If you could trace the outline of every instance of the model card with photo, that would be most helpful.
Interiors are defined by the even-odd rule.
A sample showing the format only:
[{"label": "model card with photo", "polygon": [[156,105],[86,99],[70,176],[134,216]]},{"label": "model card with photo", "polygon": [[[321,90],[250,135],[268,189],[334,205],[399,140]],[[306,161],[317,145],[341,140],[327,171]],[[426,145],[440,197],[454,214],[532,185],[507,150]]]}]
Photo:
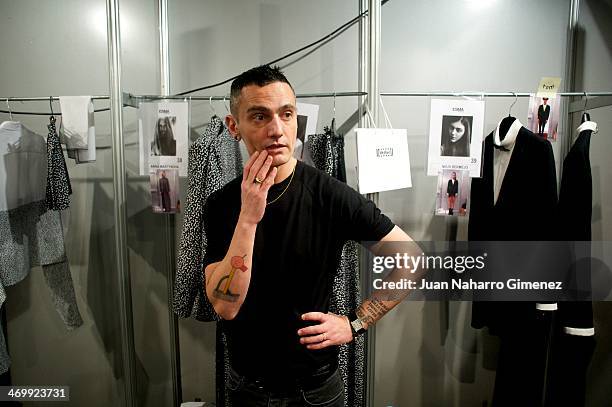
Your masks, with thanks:
[{"label": "model card with photo", "polygon": [[468,171],[470,177],[480,177],[481,169],[482,146],[484,122],[484,101],[431,99],[428,159],[428,169],[427,174],[431,176],[438,175],[440,171],[451,170]]},{"label": "model card with photo", "polygon": [[181,210],[179,188],[179,175],[178,170],[157,170],[150,174],[150,191],[152,207],[154,213],[180,213]]},{"label": "model card with photo", "polygon": [[304,149],[303,147],[307,141],[309,135],[316,134],[317,128],[319,105],[301,103],[297,103],[297,115],[298,113],[297,121],[298,123],[297,138],[294,149],[294,157],[300,160],[304,158]]},{"label": "model card with photo", "polygon": [[468,209],[468,202],[470,194],[471,180],[468,170],[445,170],[439,173],[435,214],[443,216],[463,216],[467,215]]},{"label": "model card with photo", "polygon": [[535,134],[543,138],[555,141],[557,140],[559,124],[560,108],[561,101],[559,97],[554,98],[531,96],[530,99],[528,114],[527,127]]},{"label": "model card with photo", "polygon": [[187,176],[188,153],[189,109],[187,102],[148,102],[139,104],[139,135],[140,157],[140,175],[150,174],[158,170],[177,170],[180,176]]}]

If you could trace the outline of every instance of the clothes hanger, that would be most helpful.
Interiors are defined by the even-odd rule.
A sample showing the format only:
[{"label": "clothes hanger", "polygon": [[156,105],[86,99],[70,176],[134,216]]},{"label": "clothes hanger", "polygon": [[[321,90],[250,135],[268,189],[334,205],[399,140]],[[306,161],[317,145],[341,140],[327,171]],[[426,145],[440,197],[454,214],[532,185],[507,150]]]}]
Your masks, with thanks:
[{"label": "clothes hanger", "polygon": [[592,120],[590,118],[589,112],[588,114],[586,111],[588,101],[588,97],[586,92],[584,92],[585,104],[584,102],[583,112],[581,120],[581,123]]},{"label": "clothes hanger", "polygon": [[14,126],[13,125],[13,119],[12,112],[10,107],[9,100],[10,99],[6,98],[7,112],[8,110],[9,117],[9,121],[4,121],[0,123],[0,129],[3,129]]},{"label": "clothes hanger", "polygon": [[227,103],[226,102],[226,98],[227,97],[223,96],[223,101],[225,108],[227,112],[227,114],[231,114]]},{"label": "clothes hanger", "polygon": [[10,121],[13,121],[13,117],[9,102],[9,100],[10,99],[6,98],[6,103],[9,116]]},{"label": "clothes hanger", "polygon": [[499,133],[500,141],[504,140],[505,137],[513,122],[517,119],[511,115],[513,106],[515,105],[518,99],[518,97],[515,92],[511,92],[514,96],[515,98],[513,102],[510,106],[509,109],[508,116],[503,119],[502,120],[499,125]]},{"label": "clothes hanger", "polygon": [[213,114],[213,118],[215,116],[218,116],[213,104],[212,103],[212,96],[210,96],[209,99],[209,105],[211,110]]},{"label": "clothes hanger", "polygon": [[331,124],[331,128],[332,134],[335,134],[336,132],[336,128],[335,124],[336,118],[336,92],[334,92],[333,97],[333,115]]},{"label": "clothes hanger", "polygon": [[55,124],[56,120],[54,116],[54,113],[52,105],[53,100],[53,96],[50,96],[49,98],[49,102],[50,110],[51,114],[49,119],[50,119],[51,124]]}]

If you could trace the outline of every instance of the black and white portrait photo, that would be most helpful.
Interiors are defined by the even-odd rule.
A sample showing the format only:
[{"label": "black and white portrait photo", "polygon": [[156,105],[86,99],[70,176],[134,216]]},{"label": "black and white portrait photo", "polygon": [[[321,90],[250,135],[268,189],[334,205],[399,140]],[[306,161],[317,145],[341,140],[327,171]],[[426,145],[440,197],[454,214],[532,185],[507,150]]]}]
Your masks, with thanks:
[{"label": "black and white portrait photo", "polygon": [[473,117],[471,116],[448,116],[443,116],[440,150],[440,156],[466,157],[470,157],[470,151],[471,133]]},{"label": "black and white portrait photo", "polygon": [[484,100],[444,99],[431,99],[428,155],[427,174],[431,176],[437,176],[441,170],[469,170],[469,177],[479,177],[481,173],[482,147],[484,124]]},{"label": "black and white portrait photo", "polygon": [[171,102],[163,101],[161,102],[143,102],[139,104],[138,117],[139,151],[140,160],[139,165],[140,175],[149,175],[161,168],[177,169],[179,176],[187,176],[187,170],[189,137],[189,102],[183,101],[175,101]]},{"label": "black and white portrait photo", "polygon": [[297,140],[300,140],[303,144],[305,141],[306,137],[306,133],[308,118],[308,116],[302,115],[298,115],[297,121],[298,125]]},{"label": "black and white portrait photo", "polygon": [[159,117],[154,128],[153,140],[151,142],[151,156],[176,156],[176,140],[174,136],[174,126],[176,122],[176,116],[166,116],[164,117]]},{"label": "black and white portrait photo", "polygon": [[304,160],[311,163],[308,149],[304,147],[307,142],[309,135],[316,133],[317,128],[319,105],[303,103],[297,103],[297,112],[298,110],[297,123],[298,127],[297,134],[293,156],[299,160]]}]

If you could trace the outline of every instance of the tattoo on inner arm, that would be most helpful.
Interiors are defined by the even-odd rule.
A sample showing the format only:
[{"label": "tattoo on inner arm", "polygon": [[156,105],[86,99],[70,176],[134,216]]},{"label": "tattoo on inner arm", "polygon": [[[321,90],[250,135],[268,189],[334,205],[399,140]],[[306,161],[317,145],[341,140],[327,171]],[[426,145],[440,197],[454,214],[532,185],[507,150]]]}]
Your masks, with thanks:
[{"label": "tattoo on inner arm", "polygon": [[244,261],[246,255],[242,256],[233,256],[230,261],[231,265],[231,270],[228,274],[224,276],[218,281],[217,285],[213,291],[213,296],[219,299],[232,302],[236,302],[241,294],[235,294],[230,291],[230,285],[236,271],[239,270],[245,272],[249,269],[245,266]]},{"label": "tattoo on inner arm", "polygon": [[388,312],[390,308],[381,301],[382,300],[373,299],[363,304],[357,309],[356,313],[359,318],[369,326],[374,323]]}]

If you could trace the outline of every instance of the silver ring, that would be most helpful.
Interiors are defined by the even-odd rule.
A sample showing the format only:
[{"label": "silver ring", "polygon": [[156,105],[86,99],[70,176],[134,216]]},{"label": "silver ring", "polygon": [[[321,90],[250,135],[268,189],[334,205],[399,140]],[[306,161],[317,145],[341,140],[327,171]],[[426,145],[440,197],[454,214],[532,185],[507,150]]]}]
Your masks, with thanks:
[{"label": "silver ring", "polygon": [[323,337],[323,341],[324,341],[328,338],[326,338],[326,333],[324,333],[326,332],[322,333]]},{"label": "silver ring", "polygon": [[263,183],[263,180],[262,180],[257,177],[255,177],[254,182],[254,183],[261,184]]}]

